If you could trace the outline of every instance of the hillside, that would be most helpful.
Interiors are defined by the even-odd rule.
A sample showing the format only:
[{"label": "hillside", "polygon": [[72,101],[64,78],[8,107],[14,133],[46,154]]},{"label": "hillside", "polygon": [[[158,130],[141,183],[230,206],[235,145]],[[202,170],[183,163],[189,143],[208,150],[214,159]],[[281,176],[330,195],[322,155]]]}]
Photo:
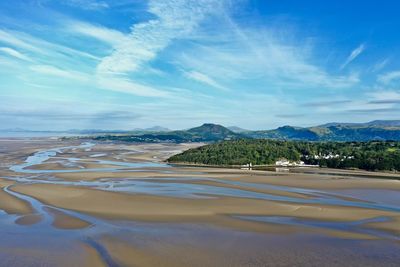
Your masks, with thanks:
[{"label": "hillside", "polygon": [[290,161],[302,161],[307,164],[318,165],[322,167],[339,168],[355,168],[369,170],[400,170],[400,142],[373,141],[371,142],[312,142],[290,141],[268,140],[236,140],[232,141],[226,141],[207,145],[197,148],[188,150],[182,153],[169,158],[167,162],[174,163],[188,163],[214,165],[226,166],[227,165],[240,165],[251,163],[254,165],[274,165],[276,161],[284,158]]},{"label": "hillside", "polygon": [[227,127],[228,129],[236,133],[241,133],[250,132],[250,130],[244,129],[240,127],[236,126],[231,126]]},{"label": "hillside", "polygon": [[400,121],[371,121],[373,122],[361,123],[330,123],[318,126],[305,128],[288,126],[284,126],[273,130],[260,131],[246,132],[245,135],[250,138],[263,139],[275,139],[296,140],[319,141],[360,141],[383,140],[393,140],[400,141]]},{"label": "hillside", "polygon": [[334,122],[321,125],[318,127],[329,127],[333,126],[352,127],[400,127],[400,120],[376,120],[372,121],[364,123],[342,123]]},{"label": "hillside", "polygon": [[96,140],[116,140],[132,142],[173,142],[177,143],[186,142],[211,142],[227,140],[248,139],[269,139],[288,140],[311,141],[358,141],[389,140],[400,141],[400,125],[400,121],[374,121],[365,123],[330,123],[318,126],[305,128],[301,127],[285,126],[272,130],[252,131],[245,130],[237,127],[231,127],[232,130],[218,124],[206,123],[200,126],[186,130],[172,131],[167,131],[163,128],[153,128],[159,131],[141,131],[115,135],[111,133],[95,137]]},{"label": "hillside", "polygon": [[98,136],[93,139],[98,140],[115,140],[133,142],[172,142],[176,143],[189,142],[211,142],[225,140],[233,140],[237,139],[246,138],[246,136],[236,133],[222,126],[217,124],[206,123],[198,127],[192,128],[188,130],[174,131],[166,132],[150,133],[138,135],[117,135],[119,136],[110,135]]}]

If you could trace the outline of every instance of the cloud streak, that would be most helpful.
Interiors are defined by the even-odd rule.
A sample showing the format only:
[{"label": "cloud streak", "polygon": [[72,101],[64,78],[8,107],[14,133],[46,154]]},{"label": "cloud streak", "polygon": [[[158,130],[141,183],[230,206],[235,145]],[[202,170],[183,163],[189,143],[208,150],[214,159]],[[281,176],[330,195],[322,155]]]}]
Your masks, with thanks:
[{"label": "cloud streak", "polygon": [[400,78],[400,71],[392,71],[378,76],[378,82],[385,84],[388,84],[392,82],[392,81],[399,80]]},{"label": "cloud streak", "polygon": [[357,58],[365,49],[365,44],[360,44],[358,47],[353,50],[346,60],[340,67],[341,71],[342,70],[349,64]]},{"label": "cloud streak", "polygon": [[124,73],[137,71],[143,64],[152,60],[157,56],[157,54],[170,44],[172,40],[184,37],[193,31],[207,14],[212,12],[222,1],[212,0],[198,0],[194,1],[176,0],[172,1],[158,0],[151,0],[149,3],[149,12],[156,16],[156,18],[145,22],[133,25],[130,33],[123,42],[116,45],[114,52],[110,55],[104,58],[98,66],[99,73]]},{"label": "cloud streak", "polygon": [[0,52],[2,52],[8,55],[21,60],[32,62],[33,60],[24,54],[23,54],[16,50],[12,48],[6,47],[0,47]]},{"label": "cloud streak", "polygon": [[222,85],[212,78],[200,72],[196,71],[191,71],[189,72],[185,72],[185,76],[190,79],[194,80],[207,85],[224,91],[228,91],[229,89]]},{"label": "cloud streak", "polygon": [[67,25],[68,30],[72,33],[90,37],[99,40],[108,44],[112,46],[116,46],[124,41],[127,37],[122,33],[116,30],[107,28],[102,26],[94,25],[89,23],[78,21],[70,21]]},{"label": "cloud streak", "polygon": [[34,72],[50,76],[52,76],[69,79],[74,80],[84,81],[88,81],[89,77],[85,74],[73,71],[64,70],[53,66],[47,65],[34,65],[29,68]]},{"label": "cloud streak", "polygon": [[62,58],[67,59],[79,57],[82,57],[87,59],[98,60],[99,58],[91,54],[62,45],[52,42],[47,41],[19,31],[3,30],[0,29],[0,42],[6,43],[12,45],[13,49],[18,48],[25,51],[29,51],[37,55],[46,56],[50,56],[54,58]]},{"label": "cloud streak", "polygon": [[138,83],[126,78],[116,77],[104,75],[97,77],[97,85],[102,89],[129,94],[145,97],[161,97],[165,98],[168,97],[172,97],[171,94],[165,91],[159,90],[149,86]]},{"label": "cloud streak", "polygon": [[107,9],[110,7],[107,2],[103,1],[95,0],[64,0],[64,3],[70,6],[86,10],[96,11],[101,10]]},{"label": "cloud streak", "polygon": [[333,106],[345,104],[348,104],[352,102],[351,100],[332,100],[328,101],[324,100],[326,101],[310,102],[302,104],[302,106],[309,107],[318,107]]}]

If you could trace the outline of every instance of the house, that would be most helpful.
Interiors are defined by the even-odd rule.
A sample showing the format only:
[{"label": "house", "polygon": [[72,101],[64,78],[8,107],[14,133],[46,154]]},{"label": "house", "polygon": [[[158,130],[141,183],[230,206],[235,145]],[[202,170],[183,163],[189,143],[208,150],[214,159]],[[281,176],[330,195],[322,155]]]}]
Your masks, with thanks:
[{"label": "house", "polygon": [[244,170],[252,170],[253,165],[251,164],[253,163],[247,163],[249,164],[245,164],[241,166],[241,169]]},{"label": "house", "polygon": [[302,161],[292,162],[286,159],[281,159],[275,162],[276,167],[277,166],[305,166],[305,165],[304,161]]},{"label": "house", "polygon": [[277,161],[276,161],[275,165],[278,166],[290,166],[290,162],[286,159],[281,159]]}]

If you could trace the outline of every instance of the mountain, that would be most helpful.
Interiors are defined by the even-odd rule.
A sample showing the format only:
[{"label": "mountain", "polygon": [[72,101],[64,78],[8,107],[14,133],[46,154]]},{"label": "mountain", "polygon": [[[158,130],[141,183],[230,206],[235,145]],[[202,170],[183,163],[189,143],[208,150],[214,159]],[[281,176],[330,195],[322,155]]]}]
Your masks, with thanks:
[{"label": "mountain", "polygon": [[223,126],[216,124],[206,123],[198,127],[193,128],[186,130],[177,131],[159,132],[139,134],[119,135],[118,136],[112,135],[108,135],[98,136],[94,138],[97,140],[116,140],[132,142],[173,142],[177,143],[186,142],[209,142],[225,140],[234,140],[236,139],[249,138],[245,136],[234,132]]},{"label": "mountain", "polygon": [[156,132],[166,132],[171,131],[171,130],[165,127],[159,126],[155,126],[151,127],[143,129],[143,131]]},{"label": "mountain", "polygon": [[233,132],[237,133],[241,133],[250,132],[250,130],[244,129],[240,127],[236,126],[228,126],[230,127],[226,127]]},{"label": "mountain", "polygon": [[0,129],[0,132],[27,132],[28,130],[20,128],[10,128],[6,129]]},{"label": "mountain", "polygon": [[377,120],[373,121],[367,123],[366,122],[367,126],[374,127],[400,127],[400,120]]},{"label": "mountain", "polygon": [[335,122],[324,124],[316,127],[400,127],[400,120],[375,120],[373,121],[368,122],[364,123],[341,123]]},{"label": "mountain", "polygon": [[[245,131],[238,133],[234,131],[239,129],[231,127],[233,130],[217,124],[207,123],[197,127],[186,130],[172,131],[137,131],[116,135],[109,133],[94,138],[98,140],[118,140],[132,142],[173,142],[177,143],[186,142],[212,142],[226,140],[249,139],[270,139],[316,141],[360,141],[383,140],[389,140],[400,141],[400,121],[373,121],[365,123],[329,123],[322,125],[311,127],[303,127],[283,126],[273,130],[251,131]],[[164,128],[155,128],[152,130],[164,130]]]},{"label": "mountain", "polygon": [[144,128],[136,128],[129,132],[134,133],[139,133],[156,132],[166,132],[171,131],[170,129],[160,126],[152,126],[154,127]]},{"label": "mountain", "polygon": [[285,126],[272,130],[247,132],[246,135],[250,138],[262,139],[265,138],[295,140],[320,141],[359,141],[382,140],[393,140],[400,141],[400,121],[391,120],[393,121],[378,120],[364,123],[329,123],[313,127],[304,128],[300,127]]},{"label": "mountain", "polygon": [[227,140],[243,138],[241,135],[234,132],[223,126],[217,124],[207,123],[206,123],[201,126],[193,128],[190,129],[186,131],[187,133],[191,134],[193,139],[200,139],[204,141],[208,141]]},{"label": "mountain", "polygon": [[278,128],[274,130],[258,131],[246,132],[246,136],[257,139],[285,139],[304,140],[315,141],[319,139],[318,134],[311,130],[307,128],[296,127],[288,126],[284,126]]}]

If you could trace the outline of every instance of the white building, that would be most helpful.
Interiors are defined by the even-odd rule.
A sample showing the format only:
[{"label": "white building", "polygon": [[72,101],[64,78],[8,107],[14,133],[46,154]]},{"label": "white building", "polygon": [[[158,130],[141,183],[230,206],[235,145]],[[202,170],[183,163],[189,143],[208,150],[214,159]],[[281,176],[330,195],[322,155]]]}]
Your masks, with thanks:
[{"label": "white building", "polygon": [[289,161],[285,159],[281,159],[277,161],[276,161],[275,165],[278,166],[290,166],[290,161]]},{"label": "white building", "polygon": [[286,159],[281,159],[277,161],[276,161],[275,165],[277,166],[281,166],[285,167],[286,166],[305,166],[305,163],[302,161],[292,162]]}]

